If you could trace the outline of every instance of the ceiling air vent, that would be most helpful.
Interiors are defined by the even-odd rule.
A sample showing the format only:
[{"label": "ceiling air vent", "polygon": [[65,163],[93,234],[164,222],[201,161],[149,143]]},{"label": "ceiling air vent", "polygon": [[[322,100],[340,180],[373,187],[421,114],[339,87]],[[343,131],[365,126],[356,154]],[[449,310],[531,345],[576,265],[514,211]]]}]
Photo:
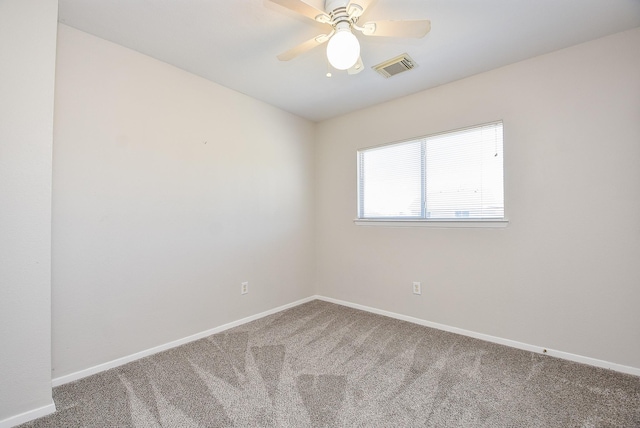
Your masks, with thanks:
[{"label": "ceiling air vent", "polygon": [[416,67],[415,62],[406,53],[401,55],[384,62],[372,67],[373,69],[386,78],[387,78],[412,69]]}]

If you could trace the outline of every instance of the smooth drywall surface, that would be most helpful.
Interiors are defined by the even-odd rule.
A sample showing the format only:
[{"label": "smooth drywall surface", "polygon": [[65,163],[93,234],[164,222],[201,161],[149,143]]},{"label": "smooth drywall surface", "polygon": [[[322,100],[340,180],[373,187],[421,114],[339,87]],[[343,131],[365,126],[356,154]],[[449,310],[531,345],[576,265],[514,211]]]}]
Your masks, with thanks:
[{"label": "smooth drywall surface", "polygon": [[[485,334],[629,366],[640,368],[640,169],[640,29],[635,29],[492,71],[318,124],[317,147],[317,222],[318,294]],[[356,226],[356,149],[498,120],[504,120],[505,202],[509,226],[501,229],[443,229],[412,227],[400,228]],[[422,296],[412,295],[412,281],[422,281]]]},{"label": "smooth drywall surface", "polygon": [[[53,378],[65,375],[179,339],[313,295],[313,201],[313,123],[143,55],[60,24],[59,32],[54,137],[53,216]],[[249,281],[249,294],[240,295],[241,282]]]},{"label": "smooth drywall surface", "polygon": [[51,186],[54,90],[57,19],[57,0],[1,0],[0,5],[0,421],[52,404],[51,389]]}]

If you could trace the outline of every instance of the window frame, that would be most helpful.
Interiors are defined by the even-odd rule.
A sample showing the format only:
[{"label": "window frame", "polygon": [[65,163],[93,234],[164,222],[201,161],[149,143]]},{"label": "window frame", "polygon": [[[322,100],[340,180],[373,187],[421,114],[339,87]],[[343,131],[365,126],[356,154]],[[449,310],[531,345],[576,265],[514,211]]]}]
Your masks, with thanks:
[{"label": "window frame", "polygon": [[[488,122],[406,139],[357,149],[356,154],[356,186],[357,190],[356,197],[356,217],[353,221],[355,225],[364,226],[409,227],[461,228],[503,228],[508,226],[505,175],[505,159],[504,140],[505,128],[503,119]],[[364,151],[411,142],[480,127],[502,123],[503,138],[502,145],[503,161],[502,165],[503,201],[504,208],[503,217],[499,218],[484,218],[480,219],[468,218],[457,218],[435,219],[427,218],[425,212],[426,208],[425,204],[427,188],[425,181],[426,167],[422,171],[423,176],[421,184],[423,196],[423,202],[421,208],[421,217],[381,217],[375,218],[359,217],[362,211],[361,202],[361,170],[360,153]],[[425,155],[423,151],[422,155],[423,159]]]}]

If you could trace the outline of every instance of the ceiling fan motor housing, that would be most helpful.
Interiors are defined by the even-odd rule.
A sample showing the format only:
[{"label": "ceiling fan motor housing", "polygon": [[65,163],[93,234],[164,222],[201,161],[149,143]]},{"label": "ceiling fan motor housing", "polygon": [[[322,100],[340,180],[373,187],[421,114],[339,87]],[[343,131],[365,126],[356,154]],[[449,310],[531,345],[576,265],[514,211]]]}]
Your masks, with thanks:
[{"label": "ceiling fan motor housing", "polygon": [[329,14],[333,11],[339,8],[344,8],[346,11],[347,5],[348,7],[349,0],[325,0],[325,10],[327,14]]},{"label": "ceiling fan motor housing", "polygon": [[350,14],[347,8],[347,1],[341,0],[327,0],[325,5],[326,9],[325,9],[330,19],[329,24],[333,26],[335,30],[340,30],[350,28],[357,21],[358,17]]}]

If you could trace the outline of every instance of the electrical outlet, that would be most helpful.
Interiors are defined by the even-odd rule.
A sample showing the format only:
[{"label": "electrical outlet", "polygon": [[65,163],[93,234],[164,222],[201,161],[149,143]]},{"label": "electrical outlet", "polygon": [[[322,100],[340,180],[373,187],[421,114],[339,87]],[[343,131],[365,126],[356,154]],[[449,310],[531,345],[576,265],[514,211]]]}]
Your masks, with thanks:
[{"label": "electrical outlet", "polygon": [[241,285],[241,294],[243,295],[248,293],[248,282],[242,282]]},{"label": "electrical outlet", "polygon": [[413,294],[420,295],[421,295],[421,283],[419,282],[413,282]]}]

